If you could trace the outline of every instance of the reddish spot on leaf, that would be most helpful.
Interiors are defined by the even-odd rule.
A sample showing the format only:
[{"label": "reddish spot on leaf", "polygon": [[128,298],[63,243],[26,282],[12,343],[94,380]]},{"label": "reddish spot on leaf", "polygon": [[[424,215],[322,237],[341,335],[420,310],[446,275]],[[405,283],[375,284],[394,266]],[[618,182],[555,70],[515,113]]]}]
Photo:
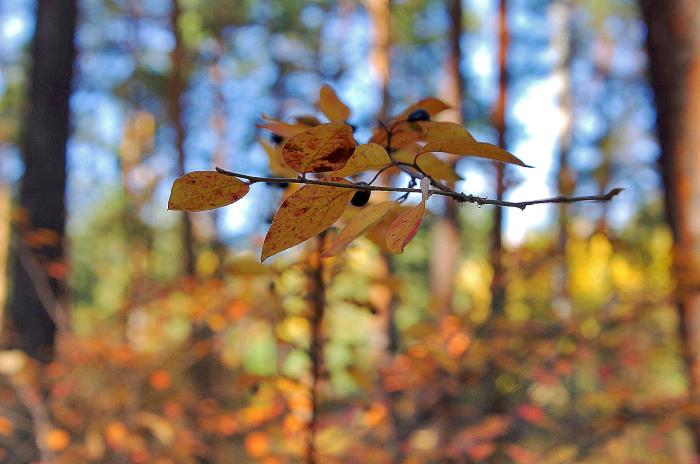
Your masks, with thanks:
[{"label": "reddish spot on leaf", "polygon": [[336,171],[344,166],[355,150],[356,146],[351,127],[345,123],[322,124],[295,135],[289,139],[282,149],[282,158],[289,167],[300,173]]}]

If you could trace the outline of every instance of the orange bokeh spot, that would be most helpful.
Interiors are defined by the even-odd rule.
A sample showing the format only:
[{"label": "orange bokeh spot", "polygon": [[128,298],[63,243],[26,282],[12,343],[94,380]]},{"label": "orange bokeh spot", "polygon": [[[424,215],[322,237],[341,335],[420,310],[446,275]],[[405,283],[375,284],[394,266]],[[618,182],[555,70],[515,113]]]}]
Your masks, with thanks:
[{"label": "orange bokeh spot", "polygon": [[466,351],[470,344],[470,338],[466,334],[462,333],[458,333],[449,339],[447,346],[447,351],[450,356],[455,358],[461,356]]},{"label": "orange bokeh spot", "polygon": [[247,313],[248,307],[244,301],[240,300],[236,300],[228,306],[226,313],[228,318],[235,321],[240,319]]},{"label": "orange bokeh spot", "polygon": [[149,377],[149,383],[155,390],[162,391],[167,390],[172,384],[172,379],[169,373],[161,369],[160,369],[153,372]]},{"label": "orange bokeh spot", "polygon": [[264,456],[268,452],[270,443],[267,434],[263,432],[252,432],[246,436],[244,442],[246,451],[248,455],[254,458],[260,458]]},{"label": "orange bokeh spot", "polygon": [[105,433],[106,439],[109,445],[114,448],[119,448],[123,447],[125,443],[124,443],[128,435],[128,431],[125,425],[118,421],[112,421],[107,425]]},{"label": "orange bokeh spot", "polygon": [[70,435],[64,430],[55,428],[52,429],[46,434],[45,439],[46,446],[53,451],[60,451],[64,449],[69,445],[70,441]]},{"label": "orange bokeh spot", "polygon": [[218,432],[222,434],[227,436],[236,433],[239,429],[239,424],[235,417],[231,414],[224,414],[219,417],[217,423],[217,428]]}]

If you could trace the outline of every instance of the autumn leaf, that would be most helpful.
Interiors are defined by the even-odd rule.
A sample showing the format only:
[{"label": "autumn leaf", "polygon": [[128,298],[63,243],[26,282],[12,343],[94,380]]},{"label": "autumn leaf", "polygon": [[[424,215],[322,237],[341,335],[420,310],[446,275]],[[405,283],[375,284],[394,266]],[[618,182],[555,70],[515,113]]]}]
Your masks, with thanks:
[{"label": "autumn leaf", "polygon": [[345,177],[357,174],[369,170],[378,170],[392,163],[385,149],[381,145],[373,143],[368,143],[357,147],[343,168],[332,173],[333,176]]},{"label": "autumn leaf", "polygon": [[422,200],[419,204],[410,208],[399,216],[391,223],[387,229],[386,239],[387,249],[390,253],[397,254],[402,253],[404,248],[416,234],[422,221],[425,212],[426,204],[430,182],[427,178],[422,178],[421,182]]},{"label": "autumn leaf", "polygon": [[[439,140],[443,140],[447,138],[460,138],[465,136],[472,137],[463,127],[456,123],[440,121],[408,121],[404,119],[396,121],[391,127],[392,136],[391,141],[392,148],[408,148],[419,142],[428,142],[431,138]],[[385,146],[388,142],[388,136],[384,128],[376,128],[369,142],[378,143]]]},{"label": "autumn leaf", "polygon": [[[292,247],[322,232],[335,223],[345,210],[350,199],[355,193],[354,189],[309,184],[304,186],[287,198],[279,208],[272,222],[264,241],[261,257],[261,261],[284,250]],[[345,178],[331,177],[324,180],[351,185]]]},{"label": "autumn leaf", "polygon": [[360,213],[355,216],[338,235],[328,249],[323,253],[322,257],[330,257],[335,256],[341,253],[349,243],[362,234],[368,229],[383,219],[389,212],[398,207],[398,203],[391,201],[386,202],[371,204],[362,209]]},{"label": "autumn leaf", "polygon": [[518,165],[525,167],[531,167],[507,151],[492,144],[477,141],[468,131],[458,124],[447,122],[436,122],[427,127],[426,135],[424,139],[427,143],[421,148],[421,153],[432,152],[441,152],[464,156],[471,156],[485,158]]},{"label": "autumn leaf", "polygon": [[237,201],[247,194],[249,190],[249,185],[237,178],[212,171],[195,171],[180,177],[174,181],[168,204],[168,210],[181,210],[191,212],[204,211],[228,205]]},{"label": "autumn leaf", "polygon": [[414,111],[418,109],[423,109],[427,111],[431,118],[445,110],[450,108],[450,106],[438,98],[432,97],[426,97],[407,108],[392,120],[397,122],[403,120],[404,120]]},{"label": "autumn leaf", "polygon": [[265,122],[261,124],[256,124],[256,127],[268,130],[273,133],[282,137],[287,138],[291,137],[309,128],[309,125],[298,122],[291,124],[275,119],[262,114],[262,118]]},{"label": "autumn leaf", "polygon": [[261,139],[257,140],[264,148],[268,157],[268,163],[271,173],[276,176],[285,177],[296,177],[297,173],[292,169],[288,167],[281,162],[281,150],[273,146]]},{"label": "autumn leaf", "polygon": [[350,115],[350,108],[340,100],[334,90],[328,85],[323,85],[320,90],[318,105],[319,110],[328,117],[331,122],[341,122],[347,120]]},{"label": "autumn leaf", "polygon": [[282,149],[282,158],[288,166],[300,173],[336,171],[343,167],[354,152],[356,145],[351,127],[344,123],[331,123],[317,126],[295,135],[289,139]]},{"label": "autumn leaf", "polygon": [[417,163],[420,168],[434,178],[440,180],[451,182],[455,182],[463,179],[456,172],[453,166],[441,159],[431,153],[424,153],[419,156],[415,154],[404,150],[400,150],[392,155],[395,161],[412,164],[417,157]]}]

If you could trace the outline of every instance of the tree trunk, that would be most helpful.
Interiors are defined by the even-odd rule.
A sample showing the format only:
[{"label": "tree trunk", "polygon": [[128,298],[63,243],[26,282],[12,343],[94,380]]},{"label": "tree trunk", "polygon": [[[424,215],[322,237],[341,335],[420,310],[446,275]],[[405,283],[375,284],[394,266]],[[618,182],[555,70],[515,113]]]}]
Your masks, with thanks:
[{"label": "tree trunk", "polygon": [[[676,294],[680,319],[680,333],[684,347],[688,371],[690,400],[700,403],[700,214],[700,132],[697,125],[700,117],[700,0],[670,0],[663,2],[652,0],[640,0],[641,10],[648,29],[647,45],[650,62],[651,83],[656,97],[658,140],[661,148],[660,165],[664,182],[667,217],[672,230],[675,244],[675,269],[677,284]],[[693,419],[689,423],[695,441],[696,451],[700,451],[700,421]]]},{"label": "tree trunk", "polygon": [[[557,185],[559,194],[569,196],[573,194],[575,186],[575,179],[574,174],[569,164],[569,157],[573,141],[575,113],[573,90],[571,74],[571,65],[575,52],[572,21],[574,4],[571,0],[565,2],[553,4],[551,8],[552,20],[554,21],[556,30],[553,47],[557,52],[559,59],[555,72],[562,82],[562,86],[559,103],[563,117],[563,124],[559,139]],[[569,219],[569,206],[563,202],[558,208],[558,230],[556,246],[556,260],[553,279],[553,307],[560,318],[569,318],[571,311],[571,307],[568,289],[569,276],[568,271],[567,254]]]},{"label": "tree trunk", "polygon": [[[175,44],[171,56],[171,70],[168,79],[168,107],[169,119],[175,130],[175,146],[177,154],[177,176],[185,175],[185,129],[182,114],[182,100],[186,88],[185,67],[185,49],[179,27],[179,21],[181,14],[179,0],[172,0],[172,6],[170,19],[172,31],[175,39]],[[181,226],[182,240],[182,247],[184,254],[184,262],[183,268],[185,275],[194,275],[195,271],[194,233],[192,219],[189,213],[183,213]]]},{"label": "tree trunk", "polygon": [[[506,286],[505,271],[503,260],[503,208],[496,207],[494,211],[494,216],[490,252],[490,259],[493,275],[491,286],[491,313],[485,327],[484,336],[492,337],[498,325],[498,319],[503,316],[505,309]],[[507,0],[499,0],[499,30],[498,53],[499,72],[498,97],[493,114],[493,123],[497,131],[498,137],[497,143],[499,147],[507,148],[506,115],[508,82],[507,63],[507,56],[509,37],[507,25]],[[498,391],[496,383],[500,370],[494,356],[487,362],[484,385],[485,390],[484,415],[504,414],[507,408],[507,396]],[[505,172],[505,163],[494,163],[496,170],[496,198],[502,200],[506,191]],[[506,462],[502,444],[505,438],[497,440],[498,446],[492,462]]]},{"label": "tree trunk", "polygon": [[[461,252],[459,226],[457,218],[457,204],[450,198],[446,198],[444,202],[444,214],[433,229],[433,241],[430,268],[431,306],[440,314],[446,314],[452,311],[452,303],[454,292],[455,277]],[[460,68],[462,53],[460,41],[462,34],[462,9],[461,0],[447,0],[446,5],[450,19],[449,40],[449,52],[446,69],[446,79],[443,98],[452,106],[449,116],[449,120],[462,124],[462,107],[464,78]],[[451,162],[454,167],[455,161],[454,157]]]},{"label": "tree trunk", "polygon": [[390,67],[390,45],[391,41],[390,32],[391,21],[390,10],[390,0],[369,0],[367,6],[371,24],[370,29],[371,33],[370,64],[376,82],[381,94],[381,102],[380,111],[378,117],[382,120],[386,119],[388,111],[389,93],[388,87],[389,83]]},{"label": "tree trunk", "polygon": [[75,0],[41,0],[37,2],[36,29],[33,44],[33,63],[30,77],[29,110],[25,121],[22,145],[22,153],[25,169],[20,188],[19,206],[26,221],[21,225],[22,235],[15,238],[15,253],[12,260],[13,278],[12,295],[7,308],[10,337],[10,344],[25,351],[31,356],[45,362],[53,358],[56,324],[62,316],[59,312],[60,301],[65,297],[65,272],[63,243],[65,228],[66,146],[69,133],[69,105],[75,53],[74,41],[77,9]]}]

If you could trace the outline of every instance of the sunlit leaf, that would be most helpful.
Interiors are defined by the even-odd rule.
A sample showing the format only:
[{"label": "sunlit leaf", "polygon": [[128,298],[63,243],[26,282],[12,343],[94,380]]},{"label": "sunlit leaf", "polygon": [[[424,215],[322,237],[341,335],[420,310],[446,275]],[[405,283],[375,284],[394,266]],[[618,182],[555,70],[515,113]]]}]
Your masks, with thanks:
[{"label": "sunlit leaf", "polygon": [[391,223],[387,229],[386,242],[388,251],[394,254],[398,254],[402,253],[404,248],[416,234],[422,221],[425,211],[428,194],[429,182],[427,178],[421,180],[422,199],[419,205],[411,207],[406,211],[400,215]]},{"label": "sunlit leaf", "polygon": [[265,122],[261,124],[256,124],[256,127],[268,130],[273,133],[282,137],[287,138],[291,137],[298,133],[308,129],[311,126],[298,122],[290,124],[270,117],[262,114],[262,118]]},{"label": "sunlit leaf", "polygon": [[389,165],[391,161],[385,149],[380,145],[372,143],[359,145],[355,150],[343,168],[332,173],[335,176],[345,177],[357,174],[369,170],[377,170]]},{"label": "sunlit leaf", "polygon": [[453,182],[463,179],[457,174],[453,166],[441,159],[431,153],[424,153],[418,156],[414,153],[402,150],[392,154],[394,160],[407,163],[413,163],[417,157],[417,163],[420,168],[436,179]]},{"label": "sunlit leaf", "polygon": [[356,215],[338,235],[328,249],[323,253],[322,257],[330,257],[335,256],[342,252],[349,243],[362,234],[370,227],[382,220],[389,212],[398,207],[398,203],[391,201],[387,201],[381,203],[371,204],[362,209],[360,213]]},{"label": "sunlit leaf", "polygon": [[[286,199],[279,208],[265,238],[261,257],[261,261],[279,252],[292,247],[322,232],[335,223],[342,214],[355,191],[351,189],[316,185],[305,185]],[[342,178],[331,177],[324,180],[331,182],[351,184],[350,182]]]},{"label": "sunlit leaf", "polygon": [[282,163],[281,158],[281,148],[277,148],[259,138],[258,141],[264,148],[268,157],[268,163],[271,173],[276,176],[283,177],[296,177],[297,173],[292,169]]},{"label": "sunlit leaf", "polygon": [[336,171],[343,167],[354,152],[356,145],[351,127],[344,123],[331,123],[317,126],[300,133],[289,139],[282,149],[282,158],[288,166],[300,173]]},{"label": "sunlit leaf", "polygon": [[194,171],[174,180],[168,205],[168,210],[180,210],[192,212],[208,210],[228,205],[237,201],[247,194],[249,190],[249,185],[237,178],[213,171]]},{"label": "sunlit leaf", "polygon": [[340,100],[334,90],[328,85],[323,85],[320,90],[318,105],[321,112],[328,117],[331,122],[339,122],[347,120],[350,115],[350,108]]},{"label": "sunlit leaf", "polygon": [[530,167],[509,152],[492,144],[480,142],[476,141],[468,131],[458,124],[446,122],[429,125],[426,136],[424,139],[427,143],[422,147],[421,152],[443,152],[463,156],[471,156],[485,158],[518,165],[526,167]]}]

